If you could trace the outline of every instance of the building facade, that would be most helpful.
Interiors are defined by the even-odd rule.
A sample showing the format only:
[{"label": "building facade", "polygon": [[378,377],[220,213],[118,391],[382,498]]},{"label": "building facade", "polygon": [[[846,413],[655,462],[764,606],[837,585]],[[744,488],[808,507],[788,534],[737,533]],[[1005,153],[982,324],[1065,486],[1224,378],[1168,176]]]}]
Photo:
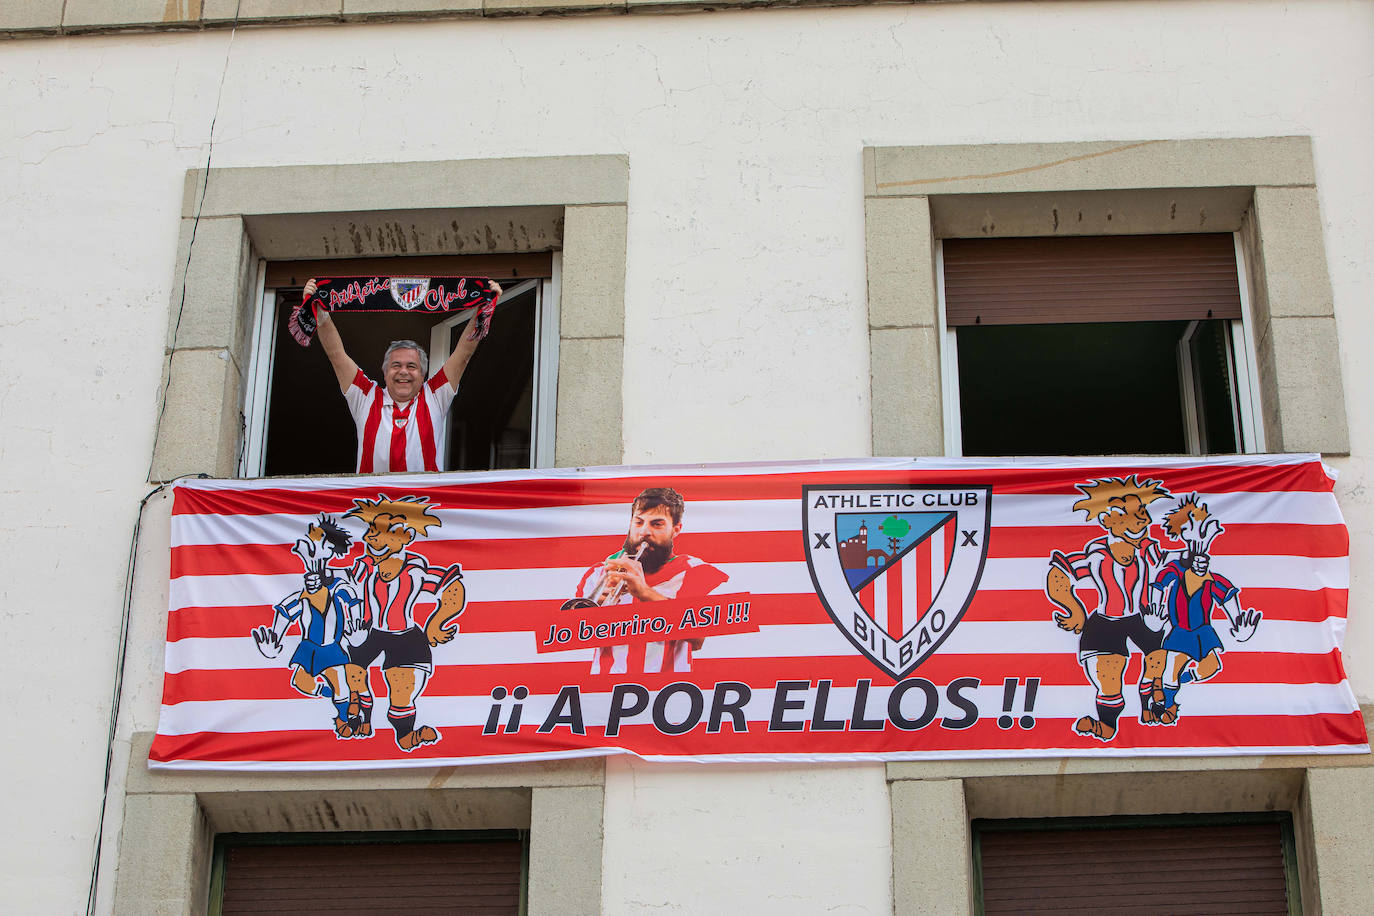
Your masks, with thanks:
[{"label": "building facade", "polygon": [[[1374,845],[1374,771],[1367,754],[712,766],[650,763],[623,757],[532,764],[324,774],[150,772],[146,763],[164,683],[170,499],[155,486],[180,476],[251,477],[270,472],[274,303],[327,263],[444,257],[507,277],[538,300],[525,463],[557,467],[961,453],[978,412],[960,334],[945,301],[947,240],[1230,236],[1243,309],[1225,331],[1234,390],[1231,448],[1203,448],[1199,403],[1184,392],[1182,451],[1318,452],[1340,475],[1335,490],[1350,533],[1350,605],[1343,660],[1367,723],[1374,708],[1372,418],[1360,394],[1374,389],[1370,296],[1374,206],[1374,3],[1355,0],[818,3],[534,2],[23,0],[0,9],[4,258],[14,283],[35,288],[3,306],[0,487],[12,536],[5,619],[21,659],[4,768],[14,787],[0,888],[8,912],[80,912],[96,861],[95,912],[200,913],[211,907],[218,837],[240,835],[511,830],[526,843],[528,913],[967,913],[983,905],[979,833],[990,820],[1281,815],[1290,837],[1293,905],[1306,914],[1365,912]],[[1083,355],[1082,374],[1112,382],[1134,370],[1102,350]]]}]

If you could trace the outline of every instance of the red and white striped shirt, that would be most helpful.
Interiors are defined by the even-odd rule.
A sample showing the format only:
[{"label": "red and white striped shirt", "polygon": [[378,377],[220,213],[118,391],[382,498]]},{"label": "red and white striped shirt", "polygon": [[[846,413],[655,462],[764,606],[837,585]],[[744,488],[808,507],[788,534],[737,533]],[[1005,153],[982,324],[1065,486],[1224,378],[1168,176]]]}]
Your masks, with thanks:
[{"label": "red and white striped shirt", "polygon": [[1050,563],[1077,580],[1089,579],[1097,592],[1098,604],[1088,612],[1115,618],[1141,613],[1148,605],[1146,590],[1165,561],[1165,555],[1158,542],[1151,538],[1145,538],[1137,545],[1132,561],[1126,565],[1116,562],[1110,550],[1109,539],[1104,536],[1089,542],[1081,552],[1066,554],[1056,550],[1052,554]]},{"label": "red and white striped shirt", "polygon": [[436,592],[442,570],[433,570],[421,555],[405,552],[401,572],[391,581],[384,580],[377,570],[377,560],[371,556],[359,557],[349,572],[365,606],[365,616],[373,628],[391,633],[399,633],[419,625],[415,616],[416,603],[425,595],[433,596]]},{"label": "red and white striped shirt", "polygon": [[403,407],[397,405],[383,386],[373,382],[360,369],[344,395],[357,430],[358,446],[357,473],[397,471],[438,471],[438,444],[443,436],[445,420],[456,393],[456,387],[450,383],[442,367],[421,388],[420,393]]}]

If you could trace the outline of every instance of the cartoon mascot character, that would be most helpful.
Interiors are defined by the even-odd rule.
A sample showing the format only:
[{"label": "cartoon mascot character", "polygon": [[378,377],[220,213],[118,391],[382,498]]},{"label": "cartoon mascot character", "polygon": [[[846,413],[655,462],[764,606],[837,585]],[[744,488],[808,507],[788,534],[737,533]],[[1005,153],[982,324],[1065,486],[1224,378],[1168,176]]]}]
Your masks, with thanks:
[{"label": "cartoon mascot character", "polygon": [[[1082,715],[1073,726],[1077,733],[1108,742],[1114,737],[1124,705],[1122,680],[1133,644],[1145,657],[1140,685],[1142,723],[1157,724],[1157,714],[1151,709],[1155,679],[1163,675],[1165,660],[1160,629],[1146,620],[1149,587],[1164,561],[1163,550],[1149,532],[1152,522],[1147,506],[1156,500],[1171,496],[1158,480],[1141,481],[1134,476],[1095,479],[1076,486],[1085,495],[1071,507],[1104,528],[1105,534],[1088,542],[1078,553],[1052,553],[1046,584],[1047,597],[1059,608],[1053,615],[1060,629],[1080,634],[1078,657],[1087,677],[1096,689],[1096,716]],[[1096,605],[1089,611],[1074,589],[1077,583],[1088,583],[1096,592]]]},{"label": "cartoon mascot character", "polygon": [[348,656],[344,641],[358,625],[356,614],[360,604],[342,579],[334,577],[328,564],[331,559],[346,556],[352,539],[334,518],[323,514],[307,528],[303,538],[297,540],[292,550],[304,563],[304,588],[288,595],[275,604],[272,624],[254,627],[251,631],[256,647],[266,658],[278,657],[283,649],[283,638],[292,623],[297,624],[302,638],[289,660],[292,670],[291,685],[304,696],[325,696],[335,707],[334,727],[339,737],[351,737],[352,729],[349,723],[358,713],[356,696],[351,704],[345,672]]},{"label": "cartoon mascot character", "polygon": [[[433,671],[432,647],[451,641],[458,629],[454,622],[467,605],[460,564],[445,568],[431,567],[423,556],[409,549],[413,542],[441,524],[425,497],[405,496],[394,500],[381,493],[376,500],[357,499],[345,517],[360,519],[367,527],[361,539],[366,550],[349,572],[363,606],[364,626],[349,649],[348,686],[358,697],[359,715],[349,723],[353,736],[366,737],[372,735],[371,714],[373,701],[366,669],[379,658],[389,694],[388,716],[398,746],[405,752],[438,741],[441,734],[430,725],[417,725],[416,703]],[[437,603],[422,627],[416,612],[422,596],[438,596]]]},{"label": "cartoon mascot character", "polygon": [[1156,685],[1152,704],[1159,723],[1173,726],[1180,712],[1176,698],[1181,686],[1190,682],[1200,683],[1214,677],[1221,669],[1222,642],[1211,623],[1219,609],[1227,618],[1231,637],[1245,643],[1256,631],[1263,614],[1252,608],[1242,610],[1239,601],[1240,589],[1211,569],[1210,545],[1225,529],[1194,492],[1164,517],[1164,529],[1170,536],[1187,544],[1184,553],[1166,564],[1153,580],[1151,591],[1154,613],[1169,624],[1161,646],[1167,653],[1167,665],[1162,685]]}]

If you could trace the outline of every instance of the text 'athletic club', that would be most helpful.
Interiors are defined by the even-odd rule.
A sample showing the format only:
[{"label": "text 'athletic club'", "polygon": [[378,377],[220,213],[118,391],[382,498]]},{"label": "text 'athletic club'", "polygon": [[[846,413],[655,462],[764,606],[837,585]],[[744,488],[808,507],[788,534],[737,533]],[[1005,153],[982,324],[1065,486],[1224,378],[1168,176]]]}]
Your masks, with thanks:
[{"label": "text 'athletic club'", "polygon": [[834,622],[871,661],[894,678],[904,677],[933,653],[954,628],[972,600],[986,560],[992,488],[979,486],[923,487],[916,486],[858,487],[805,487],[803,497],[808,563],[817,593]]}]

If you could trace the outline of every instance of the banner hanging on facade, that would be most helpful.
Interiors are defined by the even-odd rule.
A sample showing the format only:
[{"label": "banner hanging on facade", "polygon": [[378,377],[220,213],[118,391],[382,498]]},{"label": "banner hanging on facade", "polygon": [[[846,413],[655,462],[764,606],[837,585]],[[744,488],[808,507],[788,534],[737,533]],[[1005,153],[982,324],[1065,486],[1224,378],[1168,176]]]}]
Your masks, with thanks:
[{"label": "banner hanging on facade", "polygon": [[654,760],[792,761],[1369,752],[1363,721],[1341,664],[1348,586],[1348,540],[1328,471],[1314,455],[1179,459],[978,461],[922,459],[239,481],[181,480],[174,491],[165,692],[151,766],[287,770],[424,766],[630,753]]}]

